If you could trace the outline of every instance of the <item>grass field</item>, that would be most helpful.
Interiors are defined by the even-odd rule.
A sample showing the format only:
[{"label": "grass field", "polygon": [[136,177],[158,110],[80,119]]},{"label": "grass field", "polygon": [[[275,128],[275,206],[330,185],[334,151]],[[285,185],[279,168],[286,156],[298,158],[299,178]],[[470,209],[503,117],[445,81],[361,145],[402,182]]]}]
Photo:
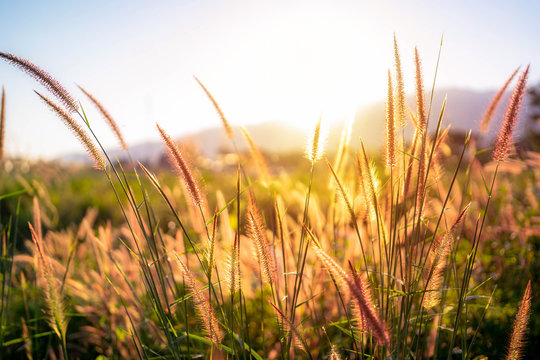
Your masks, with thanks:
[{"label": "grass field", "polygon": [[[386,103],[386,141],[379,149],[351,148],[346,128],[338,148],[325,152],[320,120],[310,135],[305,154],[272,157],[260,151],[245,128],[241,130],[249,150],[233,153],[236,163],[227,163],[219,173],[204,167],[194,151],[187,151],[157,124],[170,167],[115,160],[104,151],[91,125],[103,119],[87,119],[83,107],[97,106],[128,155],[129,148],[105,107],[85,89],[79,102],[48,74],[34,64],[10,54],[0,53],[0,57],[38,81],[50,94],[36,93],[50,109],[74,132],[94,164],[94,168],[5,157],[0,162],[0,211],[2,240],[0,329],[1,358],[56,359],[260,358],[285,359],[443,359],[530,358],[540,343],[536,293],[540,264],[534,257],[540,249],[539,174],[540,153],[514,151],[512,133],[526,87],[528,67],[516,70],[491,104],[481,125],[488,130],[496,106],[508,107],[498,138],[488,149],[477,146],[480,134],[456,134],[443,127],[445,107],[432,110],[429,96],[425,96],[420,57],[415,52],[416,109],[407,109],[398,46],[395,42],[395,67],[388,72],[388,95]],[[197,79],[232,143],[235,132],[208,89]],[[498,104],[506,89],[513,91],[509,104]],[[435,133],[428,133],[428,123],[437,124]],[[6,120],[2,100],[2,129]]]}]

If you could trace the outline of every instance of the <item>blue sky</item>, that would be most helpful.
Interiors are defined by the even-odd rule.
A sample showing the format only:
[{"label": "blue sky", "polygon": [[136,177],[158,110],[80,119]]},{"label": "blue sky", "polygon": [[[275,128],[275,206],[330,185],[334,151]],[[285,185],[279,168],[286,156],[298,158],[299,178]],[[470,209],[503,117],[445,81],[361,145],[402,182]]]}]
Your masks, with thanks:
[{"label": "blue sky", "polygon": [[[74,85],[80,84],[97,97],[115,118],[130,144],[157,138],[156,120],[172,135],[182,135],[206,127],[219,126],[221,122],[193,78],[194,74],[203,81],[223,108],[231,123],[240,125],[279,120],[305,129],[321,115],[329,122],[350,117],[358,107],[385,97],[386,70],[392,66],[392,35],[396,31],[404,65],[407,88],[411,90],[414,46],[421,52],[426,86],[432,82],[440,38],[445,33],[437,87],[461,87],[481,90],[498,88],[517,66],[531,63],[530,84],[538,83],[540,76],[539,16],[540,2],[536,1],[495,1],[154,1],[49,1],[0,1],[0,50],[29,59],[53,75],[82,101],[99,136],[106,145],[115,146],[115,141],[102,121]],[[63,124],[45,109],[32,91],[41,86],[5,62],[0,62],[0,84],[6,87],[7,105],[6,150],[8,154],[50,158],[80,148]]]}]

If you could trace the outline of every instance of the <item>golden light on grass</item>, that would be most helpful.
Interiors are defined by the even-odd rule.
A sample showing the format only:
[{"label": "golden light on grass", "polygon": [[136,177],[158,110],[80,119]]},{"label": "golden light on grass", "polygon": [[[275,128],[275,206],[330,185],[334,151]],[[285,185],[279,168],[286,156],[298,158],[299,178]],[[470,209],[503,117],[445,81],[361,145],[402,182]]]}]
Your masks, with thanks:
[{"label": "golden light on grass", "polygon": [[259,267],[261,280],[269,284],[274,284],[276,281],[277,271],[274,259],[269,247],[265,234],[265,228],[263,224],[261,214],[256,204],[253,194],[250,191],[249,196],[247,219],[247,235],[251,240]]},{"label": "golden light on grass", "polygon": [[[396,131],[403,121],[401,91],[403,80],[397,42],[394,37],[394,60],[397,71],[381,75],[381,83],[387,83],[386,142],[381,155],[370,151],[361,140],[358,150],[351,146],[351,123],[344,128],[334,163],[325,158],[327,167],[315,165],[323,155],[325,135],[320,119],[314,127],[304,156],[300,150],[283,160],[273,156],[270,169],[248,130],[242,130],[247,146],[233,156],[238,160],[230,163],[206,161],[191,164],[172,137],[156,124],[171,165],[182,180],[169,176],[163,163],[151,164],[152,173],[139,162],[140,169],[128,169],[120,162],[110,165],[109,170],[90,177],[76,169],[75,179],[61,182],[67,168],[47,165],[47,178],[61,183],[50,187],[32,179],[42,164],[30,165],[29,181],[25,171],[4,175],[5,190],[0,196],[2,206],[16,204],[15,218],[28,212],[27,191],[45,200],[41,207],[35,197],[28,253],[18,253],[12,223],[0,228],[2,264],[0,274],[7,292],[2,291],[0,325],[9,335],[1,339],[10,355],[20,356],[28,339],[35,357],[47,352],[52,359],[61,347],[74,351],[73,357],[85,357],[84,351],[109,358],[280,358],[395,358],[452,357],[456,343],[469,358],[489,335],[481,326],[461,326],[483,318],[498,293],[476,254],[492,256],[500,243],[520,256],[527,240],[540,236],[535,211],[540,208],[534,193],[537,169],[531,152],[527,164],[514,159],[513,173],[490,171],[504,159],[525,89],[529,67],[520,75],[499,136],[493,161],[486,165],[470,145],[470,133],[462,140],[438,124],[435,137],[428,133],[425,95],[419,56],[415,49],[417,109],[411,117],[415,136],[399,141]],[[524,354],[525,335],[532,306],[532,285],[529,281],[517,313],[507,358],[516,360]],[[45,290],[45,319],[58,339],[36,342],[35,331],[41,320],[27,304],[38,286]],[[72,195],[66,189],[86,187],[99,192],[100,210],[89,210],[85,217],[59,218],[55,215],[86,209],[76,205],[81,194]],[[44,103],[63,119],[92,155],[91,142],[64,107],[39,94]],[[229,138],[229,124],[209,91],[197,80],[221,119]],[[14,315],[5,311],[6,295],[13,292],[17,301]],[[208,194],[202,192],[195,174],[200,168],[206,174]],[[12,337],[10,322],[23,315],[23,324]],[[66,295],[74,310],[65,312],[61,305]],[[67,333],[67,318],[73,315],[82,321],[72,322]],[[505,191],[504,196],[496,198],[495,184]],[[38,281],[26,282],[25,276],[36,273]],[[518,258],[528,270],[531,257]],[[447,105],[445,98],[439,117],[441,122]],[[485,349],[501,351],[488,341]],[[474,220],[464,220],[469,210]],[[82,111],[77,113],[90,126]],[[375,171],[390,165],[390,171]],[[52,200],[62,200],[56,209]]]},{"label": "golden light on grass", "polygon": [[308,136],[306,145],[305,152],[307,159],[314,163],[321,159],[324,153],[325,149],[326,142],[328,134],[328,129],[326,124],[322,125],[322,120],[320,117],[319,119]]},{"label": "golden light on grass", "polygon": [[25,72],[40,83],[52,93],[65,107],[70,112],[78,112],[78,105],[69,92],[54,78],[36,65],[27,60],[8,53],[0,52],[0,57]]},{"label": "golden light on grass", "polygon": [[156,125],[158,130],[166,147],[169,161],[174,168],[178,175],[182,177],[194,204],[198,206],[202,204],[203,200],[198,183],[194,176],[190,165],[186,160],[180,151],[177,144],[172,139],[157,123]]},{"label": "golden light on grass", "polygon": [[221,329],[213,308],[211,304],[202,289],[198,286],[194,276],[184,263],[179,257],[176,258],[184,278],[187,288],[192,292],[193,296],[192,296],[195,309],[201,324],[205,330],[208,338],[210,340],[215,344],[219,345],[224,335]]},{"label": "golden light on grass", "polygon": [[128,146],[116,122],[113,118],[101,103],[90,93],[80,86],[78,86],[82,92],[83,92],[99,111],[110,127],[113,132],[116,136],[122,148],[127,151],[128,150]]},{"label": "golden light on grass", "polygon": [[480,126],[480,130],[483,132],[487,131],[492,118],[496,109],[506,90],[513,79],[519,70],[519,66],[507,80],[503,86],[499,90],[495,95],[489,105],[482,119]]},{"label": "golden light on grass", "polygon": [[102,153],[98,150],[94,143],[86,132],[71,116],[71,115],[62,108],[46,97],[35,91],[35,92],[41,99],[65,124],[74,134],[85,148],[88,154],[93,161],[95,169],[106,170],[106,165]]},{"label": "golden light on grass", "polygon": [[504,120],[501,126],[497,139],[493,153],[493,159],[498,162],[502,161],[506,158],[512,138],[513,132],[519,113],[521,104],[525,91],[529,69],[529,64],[523,72],[519,79],[513,92],[505,114]]},{"label": "golden light on grass", "polygon": [[523,356],[523,349],[526,343],[525,336],[530,317],[531,301],[532,297],[531,288],[531,282],[529,279],[515,318],[513,329],[511,334],[509,346],[506,358],[508,360],[520,360]]}]

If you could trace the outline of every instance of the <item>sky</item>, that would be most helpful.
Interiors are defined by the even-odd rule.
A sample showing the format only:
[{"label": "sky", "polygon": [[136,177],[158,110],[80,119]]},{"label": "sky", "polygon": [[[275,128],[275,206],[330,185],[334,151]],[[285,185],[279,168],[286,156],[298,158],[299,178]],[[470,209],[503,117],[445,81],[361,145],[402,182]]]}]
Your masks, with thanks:
[{"label": "sky", "polygon": [[[387,70],[393,67],[393,33],[398,37],[407,91],[412,93],[414,46],[419,47],[426,87],[431,89],[442,35],[441,57],[436,86],[487,90],[499,88],[517,66],[531,64],[530,83],[537,84],[540,79],[540,41],[540,1],[417,1],[302,1],[260,0],[204,1],[14,1],[0,0],[0,50],[30,60],[52,75],[80,100],[99,139],[108,147],[118,146],[107,126],[76,86],[80,85],[100,100],[115,119],[129,144],[158,139],[156,121],[172,136],[182,136],[205,128],[221,126],[220,118],[192,76],[197,76],[211,92],[232,124],[241,126],[277,120],[304,129],[311,127],[321,115],[325,122],[350,119],[359,107],[383,99],[386,93]],[[0,61],[0,83],[6,90],[6,127],[5,152],[11,156],[27,156],[47,159],[83,149],[63,123],[45,108],[32,90],[45,90],[25,74],[4,61]]]}]

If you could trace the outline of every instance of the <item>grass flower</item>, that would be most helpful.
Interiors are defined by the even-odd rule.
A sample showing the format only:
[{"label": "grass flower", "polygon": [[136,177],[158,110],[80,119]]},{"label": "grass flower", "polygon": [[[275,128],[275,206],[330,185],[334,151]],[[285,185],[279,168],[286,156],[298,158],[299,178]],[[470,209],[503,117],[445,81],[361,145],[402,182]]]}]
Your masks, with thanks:
[{"label": "grass flower", "polygon": [[520,69],[517,68],[495,95],[489,105],[483,117],[480,125],[480,129],[482,132],[486,132],[496,109],[501,100],[503,95],[511,82]]},{"label": "grass flower", "polygon": [[47,106],[58,116],[75,135],[85,148],[90,157],[94,163],[94,167],[100,170],[105,170],[106,168],[105,161],[102,154],[90,139],[88,135],[79,124],[77,124],[70,114],[63,109],[52,101],[44,96],[37,92],[36,93]]},{"label": "grass flower", "polygon": [[80,90],[84,93],[100,112],[116,136],[123,150],[128,150],[128,146],[124,139],[122,134],[116,122],[109,113],[104,107],[95,97],[79,85]]},{"label": "grass flower", "polygon": [[526,85],[529,69],[528,65],[520,77],[513,92],[502,124],[497,138],[493,155],[493,159],[499,162],[504,161],[507,155],[513,132],[518,116],[523,96],[525,92]]},{"label": "grass flower", "polygon": [[177,145],[165,131],[156,123],[157,128],[168,151],[168,155],[169,161],[178,174],[182,177],[194,204],[199,206],[203,203],[203,198],[200,189],[189,164],[181,153]]},{"label": "grass flower", "polygon": [[8,53],[0,52],[0,57],[4,58],[8,62],[25,72],[36,80],[49,90],[66,108],[70,112],[78,112],[78,106],[75,100],[61,84],[50,75],[36,65],[27,60]]},{"label": "grass flower", "polygon": [[529,281],[526,288],[516,316],[511,336],[508,350],[506,360],[520,360],[523,356],[523,348],[526,342],[525,335],[530,316],[531,302],[532,295],[531,294],[531,281]]}]

